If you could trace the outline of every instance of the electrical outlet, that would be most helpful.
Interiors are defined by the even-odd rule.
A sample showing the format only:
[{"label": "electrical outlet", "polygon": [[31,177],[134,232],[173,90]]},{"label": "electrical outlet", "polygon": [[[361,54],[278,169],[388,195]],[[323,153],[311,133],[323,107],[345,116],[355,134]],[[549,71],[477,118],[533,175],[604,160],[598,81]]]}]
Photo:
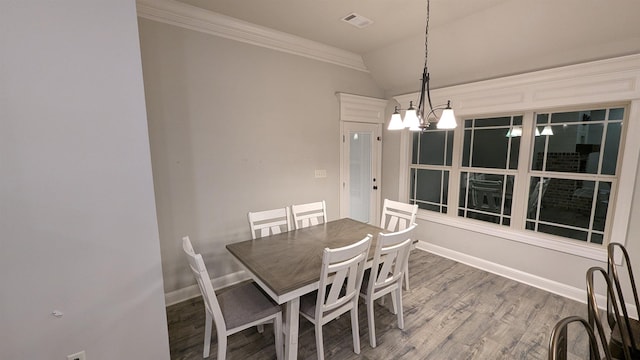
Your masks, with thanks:
[{"label": "electrical outlet", "polygon": [[86,360],[86,355],[84,350],[67,356],[67,360]]},{"label": "electrical outlet", "polygon": [[321,169],[319,170],[315,170],[315,178],[325,178],[327,177],[327,173],[326,169]]}]

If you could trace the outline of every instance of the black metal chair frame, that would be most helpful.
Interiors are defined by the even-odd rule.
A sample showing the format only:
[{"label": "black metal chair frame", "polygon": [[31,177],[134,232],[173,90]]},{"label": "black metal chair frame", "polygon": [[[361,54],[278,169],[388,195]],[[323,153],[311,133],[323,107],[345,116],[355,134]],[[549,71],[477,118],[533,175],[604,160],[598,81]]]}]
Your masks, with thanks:
[{"label": "black metal chair frame", "polygon": [[[607,248],[608,252],[608,272],[609,276],[613,281],[615,287],[617,298],[615,299],[622,312],[623,317],[617,317],[611,310],[613,304],[608,295],[607,308],[607,320],[611,328],[617,325],[621,326],[618,322],[618,319],[624,320],[623,327],[626,329],[630,339],[635,339],[628,344],[631,346],[630,352],[635,358],[640,358],[640,348],[635,340],[639,338],[640,334],[635,333],[640,327],[637,320],[630,318],[624,298],[618,274],[617,267],[615,263],[615,252],[617,247],[623,255],[627,270],[636,308],[636,316],[640,315],[640,303],[638,298],[638,294],[628,253],[626,249],[622,244],[616,243],[610,243]],[[623,344],[620,339],[615,339],[619,344]]]},{"label": "black metal chair frame", "polygon": [[[587,300],[589,325],[596,329],[604,348],[608,348],[612,355],[616,352],[612,348],[611,343],[607,341],[599,310],[597,304],[596,294],[594,284],[594,274],[599,271],[606,283],[608,304],[611,302],[611,308],[613,309],[615,318],[620,320],[620,315],[612,283],[607,272],[602,267],[591,267],[587,272],[586,276],[587,288]],[[631,340],[628,333],[625,329],[619,328],[623,344],[630,344]],[[622,346],[623,355],[625,360],[632,360],[630,349],[626,346]],[[591,353],[591,359],[596,359],[595,354]],[[619,321],[615,325],[620,326]],[[613,333],[613,326],[611,329]]]},{"label": "black metal chair frame", "polygon": [[[569,316],[559,321],[555,326],[551,334],[549,346],[548,360],[566,360],[568,347],[567,342],[568,338],[567,333],[568,325],[571,323],[576,322],[581,323],[589,336],[590,354],[593,354],[592,360],[601,360],[599,349],[598,342],[593,329],[589,322],[583,318],[578,316]],[[611,354],[606,344],[603,344],[604,351],[606,360],[612,360]]]}]

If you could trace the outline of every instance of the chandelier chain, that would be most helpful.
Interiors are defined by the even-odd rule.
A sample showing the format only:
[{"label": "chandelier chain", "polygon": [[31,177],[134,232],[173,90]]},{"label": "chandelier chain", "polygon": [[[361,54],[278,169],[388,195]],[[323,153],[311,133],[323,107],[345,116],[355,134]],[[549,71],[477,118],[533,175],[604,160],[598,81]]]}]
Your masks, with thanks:
[{"label": "chandelier chain", "polygon": [[425,28],[425,57],[424,68],[427,68],[428,58],[428,39],[429,25],[430,5],[430,1],[428,0],[427,1],[426,23]]}]

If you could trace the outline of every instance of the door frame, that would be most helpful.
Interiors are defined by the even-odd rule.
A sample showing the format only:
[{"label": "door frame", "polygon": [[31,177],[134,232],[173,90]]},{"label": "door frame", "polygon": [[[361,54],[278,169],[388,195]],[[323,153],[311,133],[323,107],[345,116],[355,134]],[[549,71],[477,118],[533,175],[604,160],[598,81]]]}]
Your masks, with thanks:
[{"label": "door frame", "polygon": [[374,225],[379,223],[382,187],[381,175],[382,161],[382,127],[385,122],[385,113],[388,102],[387,100],[342,93],[337,93],[340,104],[340,182],[339,186],[340,190],[340,218],[349,217],[349,209],[348,176],[349,172],[347,167],[349,163],[348,158],[347,160],[345,123],[365,123],[378,125],[377,134],[377,141],[374,141],[374,147],[376,162],[374,175],[378,188],[374,196],[374,216],[370,219]]}]

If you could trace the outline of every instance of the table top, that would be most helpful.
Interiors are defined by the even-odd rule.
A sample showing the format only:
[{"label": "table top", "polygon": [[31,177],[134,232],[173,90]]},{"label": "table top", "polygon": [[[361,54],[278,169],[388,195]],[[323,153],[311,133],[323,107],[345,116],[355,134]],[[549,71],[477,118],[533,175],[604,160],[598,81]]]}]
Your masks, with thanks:
[{"label": "table top", "polygon": [[386,231],[376,226],[345,218],[318,225],[256,239],[230,244],[225,247],[253,274],[257,281],[267,286],[272,294],[277,298],[286,301],[287,295],[314,284],[319,281],[324,247],[333,248],[345,246],[359,241],[369,234],[373,236],[368,259],[373,259],[378,233]]}]

